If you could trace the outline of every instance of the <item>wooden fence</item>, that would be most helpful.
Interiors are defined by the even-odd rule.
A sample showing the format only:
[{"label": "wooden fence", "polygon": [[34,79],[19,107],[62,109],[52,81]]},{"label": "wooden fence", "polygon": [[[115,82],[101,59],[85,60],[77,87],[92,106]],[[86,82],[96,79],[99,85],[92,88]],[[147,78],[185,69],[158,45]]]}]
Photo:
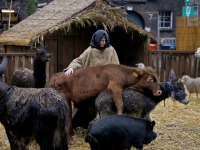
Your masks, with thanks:
[{"label": "wooden fence", "polygon": [[[6,71],[3,76],[3,81],[9,85],[11,84],[11,81],[14,71],[21,67],[25,67],[31,70],[33,70],[33,61],[35,54],[36,53],[0,53],[0,64],[5,56],[6,57],[8,58],[8,66]],[[53,74],[53,66],[51,62],[52,59],[53,61],[53,55],[51,52],[51,58],[50,62],[47,62],[46,75],[46,87],[50,86],[49,85],[49,83],[50,75]]]},{"label": "wooden fence", "polygon": [[200,31],[200,17],[183,17],[179,16],[177,17],[176,18],[176,50],[179,51],[187,51],[192,50],[190,51],[196,50],[199,46],[200,48],[200,35],[199,37]]},{"label": "wooden fence", "polygon": [[170,72],[172,68],[174,69],[175,73],[177,76],[181,74],[183,72],[185,72],[185,75],[189,75],[191,77],[196,77],[200,76],[200,71],[199,58],[194,57],[194,53],[197,51],[173,51],[155,50],[156,51],[149,50],[147,60],[145,65],[148,66],[152,66],[155,70],[160,82],[164,82],[169,80],[168,79],[170,78]]}]

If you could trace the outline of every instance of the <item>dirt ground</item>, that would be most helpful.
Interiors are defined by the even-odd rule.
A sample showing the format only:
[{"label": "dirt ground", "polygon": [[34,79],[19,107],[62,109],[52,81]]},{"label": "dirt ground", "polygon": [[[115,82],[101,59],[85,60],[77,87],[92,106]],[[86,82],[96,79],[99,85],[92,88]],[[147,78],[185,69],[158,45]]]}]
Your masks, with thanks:
[{"label": "dirt ground", "polygon": [[[200,150],[200,101],[197,100],[196,94],[191,94],[189,105],[185,105],[178,102],[174,101],[170,98],[166,99],[164,108],[164,101],[161,102],[151,114],[151,119],[156,121],[156,126],[155,124],[154,130],[158,135],[153,144],[145,145],[144,150]],[[80,128],[78,128],[75,132],[74,138],[76,143],[75,145],[70,146],[69,150],[90,150],[89,144],[84,142],[85,135],[87,131]],[[8,141],[5,132],[4,127],[0,124],[0,150],[10,150]],[[40,148],[31,145],[30,150],[37,150]]]}]

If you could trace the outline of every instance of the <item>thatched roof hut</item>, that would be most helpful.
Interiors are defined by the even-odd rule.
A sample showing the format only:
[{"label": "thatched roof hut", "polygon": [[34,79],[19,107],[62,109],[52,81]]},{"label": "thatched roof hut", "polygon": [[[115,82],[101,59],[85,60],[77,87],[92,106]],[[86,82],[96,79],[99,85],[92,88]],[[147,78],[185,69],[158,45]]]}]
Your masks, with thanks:
[{"label": "thatched roof hut", "polygon": [[0,44],[4,45],[5,49],[5,53],[26,53],[35,52],[30,47],[30,45],[41,46],[49,44],[47,50],[51,53],[53,53],[53,63],[51,64],[53,67],[53,73],[61,71],[68,66],[68,65],[72,60],[80,55],[89,45],[93,33],[98,29],[104,29],[109,33],[111,45],[115,48],[119,57],[120,63],[132,66],[137,62],[142,62],[146,61],[143,56],[147,56],[147,52],[150,42],[156,42],[155,38],[147,32],[126,18],[126,11],[120,8],[111,6],[104,0],[54,0],[48,5],[44,7],[39,11],[33,14],[16,25],[9,30],[0,35]]},{"label": "thatched roof hut", "polygon": [[108,6],[105,0],[63,0],[55,0],[41,10],[35,13],[19,23],[15,26],[0,36],[0,44],[8,45],[12,45],[29,46],[35,42],[39,39],[60,29],[65,30],[63,31],[68,32],[73,24],[84,27],[87,26],[91,26],[96,25],[94,26],[102,25],[105,30],[113,31],[117,27],[122,27],[126,33],[132,33],[132,37],[136,31],[143,37],[149,37],[155,41],[155,40],[152,36],[130,21],[125,17],[124,18],[125,12],[119,8]]}]

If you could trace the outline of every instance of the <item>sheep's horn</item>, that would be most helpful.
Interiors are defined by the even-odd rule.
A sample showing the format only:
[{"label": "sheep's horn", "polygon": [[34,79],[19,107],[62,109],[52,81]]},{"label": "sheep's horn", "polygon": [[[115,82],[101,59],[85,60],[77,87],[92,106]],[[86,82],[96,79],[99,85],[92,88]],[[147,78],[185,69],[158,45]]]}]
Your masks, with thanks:
[{"label": "sheep's horn", "polygon": [[2,76],[2,75],[6,70],[8,62],[8,58],[6,56],[3,60],[3,61],[0,65],[0,76]]}]

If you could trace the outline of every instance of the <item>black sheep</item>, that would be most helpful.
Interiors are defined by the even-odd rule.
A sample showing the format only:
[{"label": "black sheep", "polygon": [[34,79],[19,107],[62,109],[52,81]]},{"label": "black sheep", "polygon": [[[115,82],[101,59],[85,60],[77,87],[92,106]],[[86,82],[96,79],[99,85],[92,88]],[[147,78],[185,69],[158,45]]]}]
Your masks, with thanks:
[{"label": "black sheep", "polygon": [[[43,88],[39,89],[33,88],[20,88],[13,86],[9,86],[0,80],[0,122],[4,125],[8,139],[10,143],[11,150],[28,150],[28,144],[35,140],[39,145],[41,150],[54,150],[54,148],[59,150],[63,150],[68,149],[67,137],[68,133],[68,121],[70,110],[67,104],[64,99],[64,96],[60,94],[55,90],[51,88]],[[0,76],[6,71],[7,65],[8,60],[6,56],[0,66]]]},{"label": "black sheep", "polygon": [[11,85],[14,85],[18,87],[25,87],[43,88],[45,87],[46,79],[46,62],[48,62],[50,58],[50,54],[46,51],[47,46],[41,49],[38,49],[32,46],[36,53],[34,58],[33,67],[33,71],[23,67],[20,68],[13,73],[13,76],[11,81]]},{"label": "black sheep", "polygon": [[[168,82],[162,83],[160,85],[160,89],[162,90],[162,94],[159,96],[154,96],[150,93],[145,95],[145,94],[139,92],[131,89],[127,89],[123,90],[122,95],[123,100],[124,108],[123,114],[130,116],[132,116],[138,118],[145,118],[149,120],[150,120],[150,112],[155,108],[157,104],[169,97],[180,102],[186,105],[189,101],[189,99],[186,93],[185,94],[185,89],[183,84],[180,80],[181,76],[177,78],[173,70],[172,69],[171,74],[172,79]],[[103,118],[107,116],[116,114],[117,110],[114,103],[111,95],[109,91],[104,91],[96,98],[95,105],[97,109],[99,116],[96,118],[91,122],[90,123],[89,127],[97,120],[101,118]]]}]

